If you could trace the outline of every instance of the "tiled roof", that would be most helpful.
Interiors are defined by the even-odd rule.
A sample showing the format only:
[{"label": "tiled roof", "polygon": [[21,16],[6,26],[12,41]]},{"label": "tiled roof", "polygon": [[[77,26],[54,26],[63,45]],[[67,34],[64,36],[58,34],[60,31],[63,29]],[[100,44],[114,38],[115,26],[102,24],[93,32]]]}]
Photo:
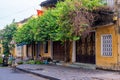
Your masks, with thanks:
[{"label": "tiled roof", "polygon": [[53,6],[59,1],[64,1],[62,0],[47,0],[43,2],[39,5],[42,7],[47,7],[53,5]]}]

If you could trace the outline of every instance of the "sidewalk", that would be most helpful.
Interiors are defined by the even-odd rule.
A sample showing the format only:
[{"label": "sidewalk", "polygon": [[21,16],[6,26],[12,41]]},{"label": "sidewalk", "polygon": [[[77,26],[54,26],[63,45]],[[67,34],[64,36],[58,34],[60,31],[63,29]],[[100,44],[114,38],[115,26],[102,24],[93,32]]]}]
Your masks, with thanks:
[{"label": "sidewalk", "polygon": [[46,78],[50,79],[51,80],[120,80],[120,72],[107,71],[99,70],[88,69],[78,68],[67,67],[63,66],[53,65],[34,65],[28,64],[25,64],[17,66],[17,69],[19,69],[27,72],[30,73]]}]

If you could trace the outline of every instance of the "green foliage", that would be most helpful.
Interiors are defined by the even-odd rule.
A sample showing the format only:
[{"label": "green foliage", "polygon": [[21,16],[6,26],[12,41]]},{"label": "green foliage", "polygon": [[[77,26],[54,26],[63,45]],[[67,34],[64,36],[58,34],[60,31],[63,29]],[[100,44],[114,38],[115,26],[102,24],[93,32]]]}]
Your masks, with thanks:
[{"label": "green foliage", "polygon": [[[66,1],[57,3],[56,8],[55,7],[52,11],[51,9],[51,14],[54,15],[53,18],[55,15],[56,19],[57,20],[52,21],[52,20],[50,21],[56,23],[58,27],[57,27],[55,31],[56,31],[56,37],[55,35],[53,39],[56,40],[62,40],[60,41],[69,40],[77,40],[81,37],[73,34],[74,33],[75,33],[73,29],[77,26],[73,25],[74,24],[73,21],[71,23],[71,19],[74,19],[72,18],[76,16],[74,14],[70,15],[71,12],[79,11],[80,9],[84,8],[88,10],[92,10],[100,6],[102,6],[102,4],[100,0],[64,0]],[[83,33],[84,30],[82,29],[81,28],[80,33],[81,31],[82,30]],[[79,24],[82,25],[88,25],[86,24]],[[86,26],[81,27],[83,28]],[[50,25],[49,25],[50,27],[52,26]]]},{"label": "green foliage", "polygon": [[37,41],[43,41],[53,39],[56,35],[58,27],[57,21],[57,17],[55,15],[57,14],[54,14],[53,10],[49,10],[45,12],[43,16],[39,17],[37,21],[39,22],[37,22],[38,26],[35,26],[33,30],[34,34],[35,34],[34,39]]},{"label": "green foliage", "polygon": [[103,4],[102,0],[81,0],[82,2],[82,7],[85,7],[87,9],[92,10],[97,8],[101,6],[103,6]]},{"label": "green foliage", "polygon": [[17,32],[14,34],[14,39],[17,43],[24,42],[30,42],[34,41],[34,35],[32,30],[34,26],[36,26],[35,22],[36,24],[36,19],[34,18],[32,18],[26,22],[22,27],[18,28]]},{"label": "green foliage", "polygon": [[3,60],[0,56],[0,64],[2,64]]},{"label": "green foliage", "polygon": [[25,63],[29,64],[45,64],[39,60],[30,60]]},{"label": "green foliage", "polygon": [[[89,24],[85,24],[89,21],[88,20],[87,18],[86,21],[83,19],[86,18],[86,15],[80,14],[82,15],[78,16],[76,15],[78,15],[78,11],[80,11],[80,9],[82,14],[84,12],[83,10],[82,12],[82,9],[86,9],[85,10],[85,13],[89,13],[87,11],[93,10],[101,6],[103,6],[102,2],[99,0],[65,0],[64,2],[60,2],[57,4],[55,9],[54,10],[58,15],[57,14],[58,19],[57,17],[58,24],[59,26],[58,31],[56,35],[57,35],[55,39],[60,40],[64,40],[62,41],[67,40],[78,40],[82,34],[82,32],[84,32],[86,28],[87,27],[83,25],[91,25]],[[80,27],[74,31],[74,30],[77,26],[81,26],[82,25],[84,26]],[[79,32],[79,35],[73,34],[77,32],[78,32]],[[80,24],[79,21],[84,21],[83,23],[81,22]],[[76,12],[75,16],[74,14],[70,14]],[[85,16],[83,17],[85,18],[80,17],[81,16]],[[77,22],[77,18],[79,18],[78,20]],[[77,24],[79,25],[76,25]]]},{"label": "green foliage", "polygon": [[35,61],[34,60],[30,60],[25,63],[29,64],[35,64]]},{"label": "green foliage", "polygon": [[56,6],[56,8],[47,10],[41,17],[39,17],[37,21],[38,21],[37,24],[38,22],[38,26],[34,27],[33,32],[34,30],[35,37],[33,38],[37,41],[53,40],[65,40],[66,38],[69,39],[71,34],[70,30],[71,26],[69,22],[68,17],[66,16],[70,11],[74,9],[74,5],[73,7],[72,2],[69,2],[72,0],[68,0],[65,2],[59,2]]},{"label": "green foliage", "polygon": [[63,2],[60,2],[57,4],[55,9],[53,10],[56,11],[56,14],[59,13],[57,16],[58,21],[57,19],[58,22],[57,23],[59,26],[58,30],[56,35],[57,35],[55,39],[56,40],[64,40],[62,41],[69,39],[73,37],[74,36],[70,36],[72,35],[71,31],[72,25],[70,23],[69,17],[66,15],[70,14],[68,13],[74,10],[75,8],[75,7],[72,0],[67,0]]},{"label": "green foliage", "polygon": [[15,24],[14,22],[12,23],[11,24],[6,26],[1,32],[0,35],[2,38],[2,44],[4,51],[3,53],[6,55],[8,55],[10,52],[10,48],[11,50],[14,46],[14,45],[9,43],[12,41],[14,33],[16,32],[17,28],[16,22]]},{"label": "green foliage", "polygon": [[23,61],[19,61],[19,62],[16,63],[18,64],[23,64]]},{"label": "green foliage", "polygon": [[35,64],[45,64],[39,60],[37,60],[36,59]]},{"label": "green foliage", "polygon": [[[19,28],[14,36],[14,40],[15,38],[16,42],[20,43],[21,42],[25,42],[40,41],[53,40],[57,41],[74,40],[78,40],[80,37],[81,33],[79,35],[79,36],[74,34],[75,32],[74,33],[74,28],[77,26],[73,25],[74,23],[70,20],[77,15],[71,14],[73,15],[70,15],[72,11],[73,12],[78,11],[82,9],[83,7],[86,10],[92,10],[97,8],[98,7],[103,5],[101,1],[99,0],[66,0],[63,2],[58,2],[55,8],[49,9],[46,11],[45,11],[43,15],[37,18],[33,19],[31,19],[24,24],[22,28]],[[79,27],[82,29],[76,29],[80,31],[77,32],[85,32],[84,31],[84,29],[86,29],[84,25],[89,25],[87,24],[80,24],[78,25],[83,25],[83,27]],[[80,19],[82,19],[81,17]]]}]

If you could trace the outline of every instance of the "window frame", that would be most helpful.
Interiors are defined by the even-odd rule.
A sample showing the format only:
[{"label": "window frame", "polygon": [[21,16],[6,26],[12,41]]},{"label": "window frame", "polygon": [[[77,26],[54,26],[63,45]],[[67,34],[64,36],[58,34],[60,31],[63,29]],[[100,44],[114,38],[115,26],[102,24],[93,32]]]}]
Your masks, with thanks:
[{"label": "window frame", "polygon": [[[112,57],[113,55],[113,47],[112,49],[113,45],[113,43],[112,45],[113,41],[112,34],[104,34],[102,35],[101,36],[101,56],[104,57]],[[111,44],[111,48],[110,46],[111,50],[111,55],[104,55],[103,50],[103,36],[107,36],[110,35],[111,37],[111,43],[108,44]]]},{"label": "window frame", "polygon": [[44,53],[48,53],[48,42],[47,40],[44,44]]}]

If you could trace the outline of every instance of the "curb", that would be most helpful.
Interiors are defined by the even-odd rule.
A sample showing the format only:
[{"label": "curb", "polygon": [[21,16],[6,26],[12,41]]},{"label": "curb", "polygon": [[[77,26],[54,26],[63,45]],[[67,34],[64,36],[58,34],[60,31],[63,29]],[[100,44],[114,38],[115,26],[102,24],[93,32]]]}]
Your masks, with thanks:
[{"label": "curb", "polygon": [[51,80],[61,80],[59,79],[52,77],[40,74],[30,71],[26,70],[16,67],[16,69],[17,69],[24,72],[32,74],[37,76]]}]

